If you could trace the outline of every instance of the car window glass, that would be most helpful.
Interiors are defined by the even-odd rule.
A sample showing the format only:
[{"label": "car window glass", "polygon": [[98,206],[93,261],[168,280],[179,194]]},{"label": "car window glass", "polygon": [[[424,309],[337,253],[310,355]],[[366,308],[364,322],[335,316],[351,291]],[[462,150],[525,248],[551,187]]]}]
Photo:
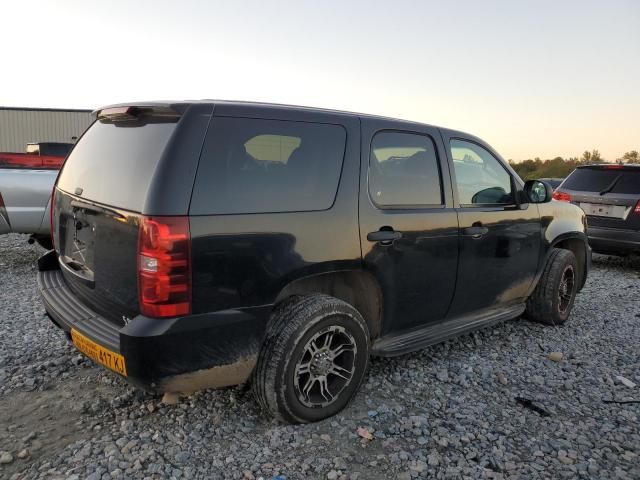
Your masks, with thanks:
[{"label": "car window glass", "polygon": [[450,142],[451,151],[454,167],[460,205],[489,204],[513,204],[513,197],[511,193],[511,182],[510,175],[498,160],[488,151],[475,143],[455,139]]},{"label": "car window glass", "polygon": [[191,207],[191,214],[236,214],[324,210],[330,208],[335,198],[340,177],[346,142],[346,130],[338,125],[245,118],[217,117],[213,121],[206,139],[195,184]]},{"label": "car window glass", "polygon": [[441,182],[438,161],[432,139],[428,136],[408,133],[386,131],[376,134],[372,142],[370,158],[369,183],[369,191],[371,198],[376,205],[384,207],[439,205],[443,204]]},{"label": "car window glass", "polygon": [[150,120],[143,123],[124,126],[117,124],[96,121],[81,138],[64,164],[57,183],[58,187],[67,192],[74,193],[76,189],[81,188],[83,197],[97,202],[138,212],[142,211],[148,188],[157,165],[176,127],[176,122],[163,121],[156,123]]},{"label": "car window glass", "polygon": [[611,193],[629,194],[633,194],[637,195],[640,194],[640,166],[637,171],[629,171],[627,170],[620,172],[620,177],[611,191]]},{"label": "car window glass", "polygon": [[569,175],[562,185],[562,188],[571,190],[591,192],[599,192],[607,188],[619,175],[619,171],[615,170],[610,170],[591,168],[578,168]]}]

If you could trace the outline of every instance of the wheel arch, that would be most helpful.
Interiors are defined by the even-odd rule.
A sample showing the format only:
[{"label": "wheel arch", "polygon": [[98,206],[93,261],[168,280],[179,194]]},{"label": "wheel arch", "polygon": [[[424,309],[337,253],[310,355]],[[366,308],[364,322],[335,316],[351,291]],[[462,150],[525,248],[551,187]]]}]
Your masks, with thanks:
[{"label": "wheel arch", "polygon": [[329,295],[339,299],[351,305],[358,310],[366,322],[369,329],[371,339],[377,338],[381,332],[382,312],[382,295],[380,286],[373,275],[363,270],[346,270],[321,273],[295,279],[282,288],[274,303],[276,305],[294,295],[323,294]]},{"label": "wheel arch", "polygon": [[576,259],[578,270],[580,277],[578,284],[578,291],[580,291],[585,285],[590,262],[590,249],[586,235],[581,232],[576,232],[573,234],[569,234],[558,239],[552,244],[552,248],[559,248],[572,251]]},{"label": "wheel arch", "polygon": [[582,289],[586,281],[587,275],[590,268],[591,260],[591,250],[588,244],[588,239],[584,232],[576,231],[572,232],[566,232],[554,238],[547,248],[534,282],[533,283],[529,295],[533,292],[540,279],[551,254],[555,248],[565,249],[571,251],[575,256],[580,277],[578,284],[578,292]]}]

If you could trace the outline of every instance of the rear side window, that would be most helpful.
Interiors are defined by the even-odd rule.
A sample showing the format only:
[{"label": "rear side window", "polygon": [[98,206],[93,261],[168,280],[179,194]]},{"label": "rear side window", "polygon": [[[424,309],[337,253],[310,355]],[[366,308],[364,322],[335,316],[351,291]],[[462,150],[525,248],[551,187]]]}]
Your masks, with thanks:
[{"label": "rear side window", "polygon": [[93,201],[134,211],[141,212],[153,173],[172,134],[176,127],[176,123],[164,120],[160,123],[147,122],[109,123],[95,122],[79,141],[65,162],[57,184],[59,188],[72,194],[78,189],[82,189],[82,197]]},{"label": "rear side window", "polygon": [[618,176],[620,172],[612,169],[610,170],[590,168],[577,168],[564,182],[561,188],[571,190],[591,192],[599,192],[607,189]]},{"label": "rear side window", "polygon": [[338,125],[257,119],[217,117],[212,121],[200,161],[191,204],[191,214],[238,214],[325,210],[331,207],[335,198],[341,173],[346,141],[346,130]]},{"label": "rear side window", "polygon": [[372,200],[378,207],[415,207],[439,205],[443,205],[440,174],[438,162],[433,141],[430,137],[418,134],[390,131],[385,131],[376,134],[372,141],[369,170],[369,192]]}]

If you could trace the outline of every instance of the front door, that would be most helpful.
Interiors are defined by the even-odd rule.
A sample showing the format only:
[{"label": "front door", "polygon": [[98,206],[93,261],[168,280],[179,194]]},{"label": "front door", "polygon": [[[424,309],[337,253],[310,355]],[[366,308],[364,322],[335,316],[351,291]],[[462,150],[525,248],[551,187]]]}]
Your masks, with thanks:
[{"label": "front door", "polygon": [[382,334],[418,327],[444,319],[453,296],[458,258],[458,223],[450,185],[449,170],[439,131],[428,127],[395,122],[363,119],[360,203],[360,233],[364,265],[377,279],[383,291],[383,315]]},{"label": "front door", "polygon": [[501,160],[486,147],[475,140],[451,137],[445,133],[444,140],[448,146],[451,159],[455,198],[460,229],[460,253],[456,291],[449,315],[453,317],[488,309],[504,307],[524,301],[534,280],[539,261],[541,238],[541,226],[537,204],[517,205],[515,192],[520,187],[520,182]]}]

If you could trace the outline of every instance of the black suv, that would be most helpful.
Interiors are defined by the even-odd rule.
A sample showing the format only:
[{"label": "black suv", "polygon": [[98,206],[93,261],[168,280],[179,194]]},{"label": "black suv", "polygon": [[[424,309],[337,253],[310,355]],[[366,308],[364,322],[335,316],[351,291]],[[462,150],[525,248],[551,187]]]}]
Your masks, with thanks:
[{"label": "black suv", "polygon": [[582,166],[573,171],[552,195],[557,200],[570,202],[581,207],[585,211],[588,221],[588,236],[589,242],[595,252],[609,254],[625,255],[631,253],[640,253],[640,165],[600,164]]},{"label": "black suv", "polygon": [[356,392],[364,376],[370,355],[394,357],[495,322],[525,315],[538,321],[559,325],[569,317],[576,293],[584,285],[590,260],[583,213],[577,206],[551,201],[551,186],[537,181],[523,183],[505,161],[482,140],[460,132],[406,121],[310,108],[234,102],[205,101],[199,102],[120,105],[97,110],[97,120],[73,148],[54,187],[52,229],[55,248],[39,260],[39,287],[48,314],[83,353],[140,386],[155,391],[189,392],[202,388],[251,382],[259,403],[274,416],[292,422],[315,421],[339,412]]}]

